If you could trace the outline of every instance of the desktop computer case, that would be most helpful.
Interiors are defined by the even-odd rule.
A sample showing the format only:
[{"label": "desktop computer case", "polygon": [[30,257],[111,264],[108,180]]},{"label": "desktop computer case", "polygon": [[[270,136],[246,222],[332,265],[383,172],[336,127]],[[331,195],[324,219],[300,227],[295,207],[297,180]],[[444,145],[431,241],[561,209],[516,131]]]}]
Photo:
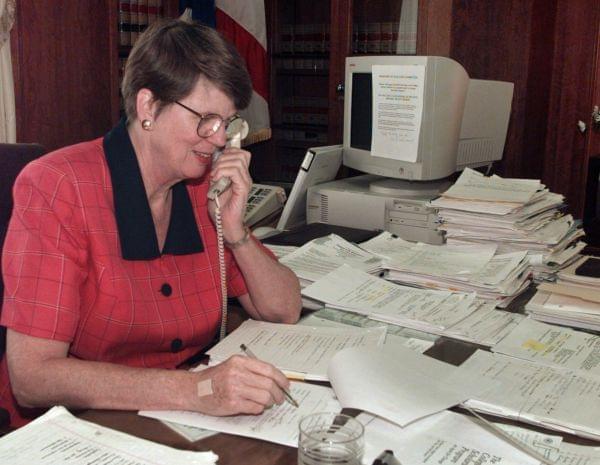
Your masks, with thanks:
[{"label": "desktop computer case", "polygon": [[378,177],[370,175],[364,175],[321,184],[309,188],[307,196],[307,223],[317,222],[369,230],[386,230],[406,240],[423,242],[436,245],[442,244],[444,240],[443,232],[438,230],[439,220],[436,210],[425,205],[433,198],[429,197],[393,197],[369,191],[369,183]]}]

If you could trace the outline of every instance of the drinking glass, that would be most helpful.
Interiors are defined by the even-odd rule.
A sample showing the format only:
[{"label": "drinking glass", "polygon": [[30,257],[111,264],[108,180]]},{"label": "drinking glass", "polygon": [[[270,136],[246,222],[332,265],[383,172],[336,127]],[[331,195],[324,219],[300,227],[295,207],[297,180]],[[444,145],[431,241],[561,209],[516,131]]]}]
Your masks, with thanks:
[{"label": "drinking glass", "polygon": [[299,424],[298,465],[360,465],[364,448],[364,427],[359,421],[348,415],[332,412],[321,412],[311,414],[302,418]]}]

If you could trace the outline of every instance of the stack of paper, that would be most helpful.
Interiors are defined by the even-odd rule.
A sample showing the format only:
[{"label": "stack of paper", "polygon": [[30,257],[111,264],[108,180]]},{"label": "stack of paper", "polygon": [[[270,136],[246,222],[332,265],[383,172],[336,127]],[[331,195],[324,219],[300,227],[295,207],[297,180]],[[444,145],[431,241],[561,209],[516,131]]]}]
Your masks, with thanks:
[{"label": "stack of paper", "polygon": [[541,283],[538,287],[535,296],[526,304],[525,309],[534,319],[546,322],[600,331],[600,258],[587,256],[582,256],[577,261],[558,273],[556,283]]},{"label": "stack of paper", "polygon": [[600,405],[597,400],[600,394],[600,378],[577,370],[549,366],[489,352],[478,351],[458,368],[458,375],[476,384],[487,384],[488,388],[484,393],[471,398],[464,404],[468,407],[486,413],[530,423],[551,429],[594,439],[600,439]]},{"label": "stack of paper", "polygon": [[64,407],[54,407],[42,416],[0,439],[0,463],[9,465],[90,464],[118,464],[153,465],[157,464],[172,465],[186,464],[193,465],[211,465],[217,462],[218,456],[211,452],[199,452],[178,450],[79,419],[70,414]]},{"label": "stack of paper", "polygon": [[425,290],[399,285],[343,265],[301,291],[303,295],[326,304],[332,308],[348,311],[364,315],[371,319],[441,335],[446,335],[477,343],[488,345],[494,344],[509,331],[514,324],[515,315],[503,312],[494,318],[490,318],[491,306],[486,306],[472,294]]},{"label": "stack of paper", "polygon": [[571,245],[584,235],[583,231],[570,215],[564,215],[561,211],[564,207],[562,195],[549,192],[539,180],[525,179],[504,179],[497,176],[487,177],[476,171],[466,168],[455,184],[438,198],[430,202],[431,206],[439,209],[439,216],[443,223],[439,228],[445,231],[448,244],[498,244],[497,254],[519,251],[527,251],[532,261],[534,276],[538,278],[547,278],[553,273],[572,262],[585,244]]},{"label": "stack of paper", "polygon": [[353,267],[369,273],[377,274],[382,270],[380,258],[360,248],[337,235],[331,235],[315,239],[305,244],[301,247],[280,258],[281,263],[290,268],[299,278],[301,286],[304,287],[345,263]]},{"label": "stack of paper", "polygon": [[440,246],[421,243],[415,244],[407,242],[385,231],[374,238],[361,244],[361,247],[383,258],[382,268],[387,269],[386,279],[396,282],[425,288],[476,293],[477,297],[494,302],[498,307],[504,307],[529,286],[529,262],[525,251],[502,254],[496,254],[497,247],[493,244],[447,245]]}]

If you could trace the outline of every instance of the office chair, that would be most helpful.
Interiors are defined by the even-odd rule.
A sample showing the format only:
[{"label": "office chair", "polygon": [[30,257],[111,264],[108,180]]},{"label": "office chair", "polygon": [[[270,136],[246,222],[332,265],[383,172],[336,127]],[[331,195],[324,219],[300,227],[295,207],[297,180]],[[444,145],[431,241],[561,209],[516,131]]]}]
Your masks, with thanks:
[{"label": "office chair", "polygon": [[[45,148],[38,144],[6,144],[0,143],[0,251],[2,250],[13,206],[12,189],[16,177],[26,164],[46,153]],[[4,355],[5,349],[6,328],[0,326],[0,361]],[[9,423],[8,412],[0,408],[0,428],[6,427]],[[1,272],[0,275],[0,313],[4,288]]]}]

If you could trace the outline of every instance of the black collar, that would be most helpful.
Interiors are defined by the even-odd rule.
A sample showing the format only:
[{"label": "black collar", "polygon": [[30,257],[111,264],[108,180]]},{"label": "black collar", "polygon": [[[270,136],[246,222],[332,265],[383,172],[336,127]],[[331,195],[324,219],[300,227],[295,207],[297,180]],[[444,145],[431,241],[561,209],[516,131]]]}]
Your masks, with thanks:
[{"label": "black collar", "polygon": [[[114,204],[122,257],[127,260],[147,260],[161,257],[151,212],[136,155],[127,130],[125,119],[121,120],[104,138],[103,145],[112,183]],[[196,222],[192,206],[185,183],[181,181],[172,187],[172,211],[166,239],[162,254],[184,255],[203,251],[203,246]]]}]

